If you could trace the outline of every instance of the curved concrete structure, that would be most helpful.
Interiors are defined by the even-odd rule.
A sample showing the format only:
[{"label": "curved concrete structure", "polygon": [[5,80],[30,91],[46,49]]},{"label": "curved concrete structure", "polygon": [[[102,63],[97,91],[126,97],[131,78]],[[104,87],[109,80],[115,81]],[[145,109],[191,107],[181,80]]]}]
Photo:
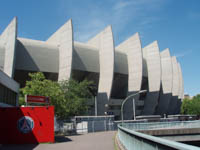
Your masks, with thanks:
[{"label": "curved concrete structure", "polygon": [[2,42],[5,48],[4,66],[4,71],[9,77],[13,78],[14,74],[15,60],[15,48],[16,44],[17,30],[17,18],[15,17],[3,32],[1,35],[0,39]]},{"label": "curved concrete structure", "polygon": [[179,62],[178,64],[178,68],[179,76],[179,94],[178,98],[181,100],[182,100],[183,94],[183,80],[181,67]]},{"label": "curved concrete structure", "polygon": [[158,104],[159,93],[160,89],[161,73],[161,69],[160,56],[159,49],[157,41],[156,41],[143,48],[143,56],[146,62],[147,67],[148,79],[148,92],[145,99],[144,104],[144,109],[142,113],[144,115],[153,115],[155,112],[156,107]]},{"label": "curved concrete structure", "polygon": [[172,62],[173,76],[172,91],[172,99],[171,97],[170,103],[168,107],[168,114],[171,115],[171,114],[175,114],[176,110],[176,106],[178,102],[179,90],[179,77],[178,64],[175,56],[172,57]]},{"label": "curved concrete structure", "polygon": [[[125,53],[127,56],[128,75],[128,89],[127,96],[131,94],[137,93],[137,92],[141,90],[142,78],[143,63],[142,50],[140,38],[138,33],[136,33],[125,41],[120,44],[120,45],[116,47],[116,50],[118,50]],[[133,112],[132,105],[133,105],[131,99],[125,106],[125,112],[126,116],[132,116]],[[138,101],[139,99],[139,95],[135,95],[137,96],[134,96],[135,101]],[[131,117],[127,118],[130,119],[131,119]],[[139,115],[141,114],[136,114]]]},{"label": "curved concrete structure", "polygon": [[[74,46],[73,61],[73,69],[78,70],[92,72],[98,73],[100,72],[99,59],[99,49],[93,46],[83,43],[78,42],[74,42]],[[89,56],[91,57],[88,57]]]},{"label": "curved concrete structure", "polygon": [[173,74],[171,58],[170,53],[168,48],[164,50],[160,53],[161,61],[161,72],[162,70],[161,79],[161,87],[159,101],[157,109],[156,114],[163,115],[167,113],[167,109],[170,102],[170,101],[172,94],[172,88]]},{"label": "curved concrete structure", "polygon": [[56,44],[59,48],[59,74],[58,79],[59,81],[63,80],[67,80],[71,77],[72,67],[73,49],[73,32],[72,21],[70,18],[70,20],[57,30],[47,41],[48,43],[52,43]]},{"label": "curved concrete structure", "polygon": [[[4,66],[4,61],[5,53],[5,49],[2,41],[0,40],[0,70],[3,70]],[[1,39],[1,36],[0,38]]]},{"label": "curved concrete structure", "polygon": [[132,93],[134,93],[140,91],[141,87],[142,79],[142,69],[143,65],[142,58],[142,51],[140,38],[138,33],[136,33],[136,34],[132,36],[128,39],[119,45],[116,49],[116,50],[120,49],[119,50],[126,53],[128,60],[128,90],[129,94]]},{"label": "curved concrete structure", "polygon": [[98,89],[97,102],[98,100],[98,115],[104,115],[106,111],[105,104],[107,104],[111,94],[113,80],[114,70],[114,42],[113,37],[112,30],[111,26],[109,26],[106,28],[92,39],[88,41],[88,44],[95,47],[99,49],[99,55],[100,69],[100,73]]},{"label": "curved concrete structure", "polygon": [[57,46],[50,43],[47,43],[43,41],[31,40],[30,39],[18,38],[17,43],[16,58],[16,62],[15,69],[20,70],[27,70],[34,71],[39,72],[37,71],[45,72],[49,72],[58,73],[59,69],[59,49]]},{"label": "curved concrete structure", "polygon": [[176,104],[175,114],[179,114],[180,113],[180,109],[182,102],[181,102],[183,98],[183,93],[182,95],[183,91],[183,83],[182,72],[181,68],[180,63],[178,63],[178,67],[179,79],[179,91],[177,105]]},{"label": "curved concrete structure", "polygon": [[[21,38],[16,39],[17,33],[17,20],[15,18],[0,36],[0,69],[5,71],[9,76],[13,76],[14,72],[14,79],[20,83],[22,88],[24,87],[29,73],[39,71],[43,72],[46,78],[55,81],[67,80],[72,78],[80,82],[86,79],[93,81],[96,86],[97,91],[93,92],[97,95],[97,115],[112,114],[114,114],[118,120],[120,119],[121,111],[120,113],[121,104],[126,97],[141,90],[147,90],[147,93],[135,96],[136,115],[150,115],[157,114],[162,115],[167,112],[170,114],[175,114],[179,112],[180,108],[180,101],[183,97],[183,81],[180,66],[178,72],[176,58],[173,57],[173,62],[172,64],[168,48],[159,54],[159,50],[157,41],[154,42],[142,49],[138,32],[123,42],[115,49],[112,30],[111,26],[109,26],[86,43],[75,42],[73,38],[73,31],[72,20],[70,20],[55,32],[47,41],[43,41]],[[132,119],[133,115],[132,98],[124,106],[124,119]],[[90,102],[91,112],[94,111],[94,106]]]}]

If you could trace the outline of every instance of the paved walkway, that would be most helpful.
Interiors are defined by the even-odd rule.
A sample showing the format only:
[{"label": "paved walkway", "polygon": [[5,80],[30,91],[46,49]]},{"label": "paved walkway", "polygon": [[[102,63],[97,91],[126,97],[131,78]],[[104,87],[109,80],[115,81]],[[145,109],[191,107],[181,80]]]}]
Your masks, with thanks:
[{"label": "paved walkway", "polygon": [[57,143],[53,144],[48,144],[30,145],[10,145],[0,147],[0,150],[114,150],[114,137],[116,132],[114,131],[110,131],[106,132],[99,132],[86,134],[82,135],[68,136],[65,138],[61,138],[61,137],[56,139]]}]

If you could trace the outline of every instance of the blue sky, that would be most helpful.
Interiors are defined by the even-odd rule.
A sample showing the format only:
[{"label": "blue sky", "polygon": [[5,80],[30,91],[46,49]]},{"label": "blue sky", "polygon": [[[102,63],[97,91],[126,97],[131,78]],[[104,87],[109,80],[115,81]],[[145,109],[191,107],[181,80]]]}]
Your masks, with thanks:
[{"label": "blue sky", "polygon": [[156,40],[158,40],[160,51],[166,48],[170,49],[171,54],[176,56],[181,65],[183,74],[185,93],[189,94],[193,96],[200,92],[200,22],[200,0],[1,0],[0,5],[0,34],[14,16],[18,16],[18,36],[40,40],[45,40],[63,24],[69,19],[72,18],[74,31],[74,37],[76,41],[85,42],[103,29],[108,25],[112,25],[113,32],[116,46],[130,36],[137,32],[140,34],[143,47]]}]

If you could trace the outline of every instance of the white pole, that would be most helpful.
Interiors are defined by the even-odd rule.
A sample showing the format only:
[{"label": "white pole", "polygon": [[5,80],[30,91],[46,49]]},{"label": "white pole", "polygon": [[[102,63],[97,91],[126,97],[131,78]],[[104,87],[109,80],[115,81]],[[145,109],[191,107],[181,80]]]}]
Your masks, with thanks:
[{"label": "white pole", "polygon": [[28,103],[27,102],[27,95],[25,95],[25,99],[26,105],[26,107]]},{"label": "white pole", "polygon": [[133,110],[134,120],[136,120],[136,116],[135,105],[135,99],[133,97]]},{"label": "white pole", "polygon": [[147,90],[144,90],[140,91],[134,94],[130,95],[127,97],[125,99],[122,103],[121,108],[121,115],[122,125],[123,127],[123,121],[124,123],[123,116],[123,107],[126,101],[131,97],[141,93],[147,92]]},{"label": "white pole", "polygon": [[94,99],[95,97],[95,116],[97,116],[97,100],[95,95]]}]

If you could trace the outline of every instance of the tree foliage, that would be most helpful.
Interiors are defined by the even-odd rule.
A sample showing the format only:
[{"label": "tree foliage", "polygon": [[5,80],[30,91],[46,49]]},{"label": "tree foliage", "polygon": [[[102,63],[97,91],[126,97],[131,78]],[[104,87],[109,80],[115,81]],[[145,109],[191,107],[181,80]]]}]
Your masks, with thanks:
[{"label": "tree foliage", "polygon": [[80,83],[72,79],[64,81],[59,82],[55,82],[50,80],[45,79],[45,77],[43,73],[40,72],[36,73],[30,73],[29,75],[31,79],[30,81],[26,81],[26,85],[25,87],[21,89],[20,104],[24,104],[24,97],[27,93],[27,95],[46,96],[50,97],[50,104],[55,106],[55,113],[58,118],[61,119],[66,119],[72,116],[78,115],[82,115],[86,113],[88,108],[87,104],[88,100],[92,98],[92,94],[90,91],[90,87],[91,89],[92,82],[85,80],[81,82]]},{"label": "tree foliage", "polygon": [[200,94],[199,94],[195,96],[191,99],[187,99],[187,98],[183,100],[181,107],[181,113],[183,114],[200,115]]}]

